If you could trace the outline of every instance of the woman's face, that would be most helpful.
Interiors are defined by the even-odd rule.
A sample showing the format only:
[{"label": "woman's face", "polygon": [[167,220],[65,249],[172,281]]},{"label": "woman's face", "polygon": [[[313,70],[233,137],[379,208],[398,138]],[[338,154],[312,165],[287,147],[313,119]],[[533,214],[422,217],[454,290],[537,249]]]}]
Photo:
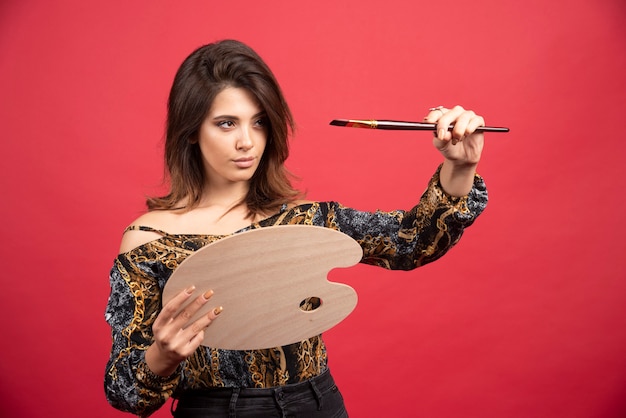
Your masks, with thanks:
[{"label": "woman's face", "polygon": [[227,87],[216,96],[208,113],[200,128],[198,141],[209,186],[219,186],[242,182],[249,182],[259,165],[267,142],[267,134],[266,117],[265,113],[250,92],[244,88]]}]

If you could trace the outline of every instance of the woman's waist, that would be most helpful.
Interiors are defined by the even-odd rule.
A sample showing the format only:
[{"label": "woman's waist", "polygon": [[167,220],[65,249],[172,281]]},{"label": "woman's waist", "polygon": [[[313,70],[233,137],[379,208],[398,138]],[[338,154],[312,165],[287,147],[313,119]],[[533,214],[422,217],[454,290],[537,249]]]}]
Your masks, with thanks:
[{"label": "woman's waist", "polygon": [[180,393],[175,393],[173,397],[182,401],[189,401],[194,399],[213,398],[230,398],[235,390],[239,397],[273,397],[278,392],[288,395],[310,391],[312,386],[323,392],[330,390],[335,386],[335,381],[327,368],[318,375],[312,377],[296,383],[289,383],[282,385],[261,388],[253,387],[209,387],[185,390]]},{"label": "woman's waist", "polygon": [[182,391],[209,388],[269,388],[294,384],[321,375],[327,368],[327,352],[321,335],[292,345],[270,349],[244,351],[224,350],[202,347],[186,360],[182,373],[182,379],[178,389]]}]

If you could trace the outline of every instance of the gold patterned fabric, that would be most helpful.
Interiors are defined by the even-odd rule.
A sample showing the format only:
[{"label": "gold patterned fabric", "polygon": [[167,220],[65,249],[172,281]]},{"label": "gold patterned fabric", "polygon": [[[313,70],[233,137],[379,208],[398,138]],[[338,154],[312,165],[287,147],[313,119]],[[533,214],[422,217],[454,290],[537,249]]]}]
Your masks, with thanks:
[{"label": "gold patterned fabric", "polygon": [[[111,291],[105,316],[112,330],[112,348],[105,375],[105,390],[108,401],[116,408],[142,416],[148,416],[157,409],[171,396],[175,397],[185,391],[213,387],[247,387],[265,388],[300,382],[319,375],[327,369],[327,352],[321,335],[295,344],[270,349],[245,351],[223,350],[201,346],[168,377],[161,377],[151,372],[144,360],[145,351],[153,341],[152,325],[161,308],[161,293],[169,277],[179,264],[195,251],[224,237],[211,235],[179,235],[157,231],[163,236],[117,256],[110,274]],[[487,204],[487,192],[482,178],[476,175],[472,191],[467,196],[458,198],[446,195],[439,183],[438,169],[417,205],[410,210],[364,212],[343,206],[336,202],[316,202],[283,209],[278,213],[239,232],[255,228],[292,224],[321,226],[341,231],[356,240],[363,249],[362,263],[398,270],[410,270],[440,258],[459,240],[465,228],[471,225]],[[134,229],[155,231],[148,227],[136,227]]]}]

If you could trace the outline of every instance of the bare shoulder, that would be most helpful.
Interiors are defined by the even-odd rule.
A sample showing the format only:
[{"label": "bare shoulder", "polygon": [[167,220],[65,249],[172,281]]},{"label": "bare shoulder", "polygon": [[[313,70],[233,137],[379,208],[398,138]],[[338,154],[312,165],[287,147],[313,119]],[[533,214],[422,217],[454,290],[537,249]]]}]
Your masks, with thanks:
[{"label": "bare shoulder", "polygon": [[[125,253],[131,250],[161,237],[162,235],[157,232],[136,229],[126,230],[122,237],[119,253]],[[132,222],[129,226],[138,227],[142,226],[151,228],[157,230],[167,231],[168,221],[171,215],[168,211],[150,211],[140,216]]]}]

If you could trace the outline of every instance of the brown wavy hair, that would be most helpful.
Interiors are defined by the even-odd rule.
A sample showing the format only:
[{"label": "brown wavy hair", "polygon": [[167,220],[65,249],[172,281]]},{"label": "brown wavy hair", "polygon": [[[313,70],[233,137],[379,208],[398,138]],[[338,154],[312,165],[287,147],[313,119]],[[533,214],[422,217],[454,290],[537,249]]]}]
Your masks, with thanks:
[{"label": "brown wavy hair", "polygon": [[291,186],[292,175],[286,170],[284,163],[289,154],[288,140],[295,128],[292,114],[285,100],[279,85],[270,69],[257,53],[243,43],[233,40],[224,40],[199,47],[185,59],[177,71],[169,94],[165,143],[165,177],[169,182],[170,192],[164,196],[147,198],[147,205],[149,210],[182,208],[191,210],[199,204],[206,179],[206,175],[202,162],[198,139],[199,130],[217,94],[227,87],[245,88],[254,96],[267,116],[268,130],[267,144],[259,166],[251,179],[249,192],[239,204],[246,204],[251,215],[273,210],[285,203],[291,202],[302,194]]}]

